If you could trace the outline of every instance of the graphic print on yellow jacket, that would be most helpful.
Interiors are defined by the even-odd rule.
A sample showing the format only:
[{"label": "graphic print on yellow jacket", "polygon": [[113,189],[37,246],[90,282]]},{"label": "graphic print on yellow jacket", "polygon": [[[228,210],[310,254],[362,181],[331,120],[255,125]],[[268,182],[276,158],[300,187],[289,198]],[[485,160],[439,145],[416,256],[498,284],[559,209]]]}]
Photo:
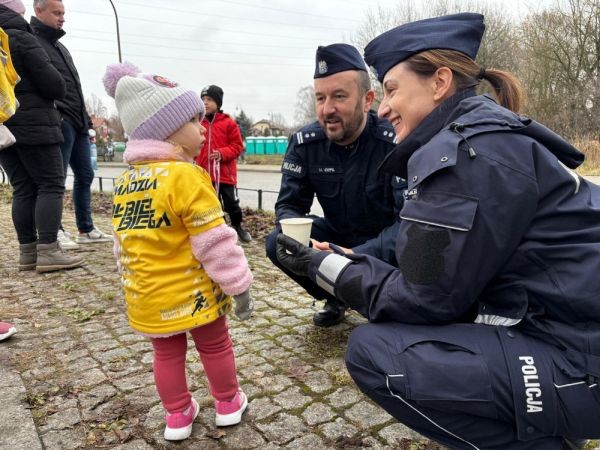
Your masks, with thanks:
[{"label": "graphic print on yellow jacket", "polygon": [[[204,170],[190,163],[181,161],[135,161],[118,180],[114,188],[113,223],[116,251],[127,304],[129,322],[133,329],[150,336],[171,335],[209,323],[231,311],[232,299],[208,274],[205,266],[198,260],[211,259],[213,279],[218,275],[228,286],[227,293],[234,295],[244,291],[251,280],[250,272],[235,261],[239,258],[223,258],[223,250],[231,250],[231,230],[225,225],[222,209],[208,175]],[[156,141],[133,141],[128,149],[130,163],[136,154],[170,152],[174,149],[170,144]]]}]

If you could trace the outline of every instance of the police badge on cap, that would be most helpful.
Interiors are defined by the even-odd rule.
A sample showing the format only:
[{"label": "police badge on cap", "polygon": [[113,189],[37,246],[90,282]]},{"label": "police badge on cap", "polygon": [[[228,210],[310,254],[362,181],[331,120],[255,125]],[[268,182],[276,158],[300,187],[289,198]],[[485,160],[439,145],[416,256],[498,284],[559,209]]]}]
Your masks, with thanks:
[{"label": "police badge on cap", "polygon": [[365,48],[365,61],[373,68],[379,81],[382,82],[385,75],[392,67],[419,52],[432,49],[446,49],[458,51],[465,54],[474,60],[477,54],[485,28],[483,15],[475,13],[461,13],[417,21],[401,25],[386,32],[373,39]]},{"label": "police badge on cap", "polygon": [[316,53],[316,64],[314,78],[321,78],[329,76],[339,72],[350,70],[358,70],[367,71],[366,66],[358,50],[353,46],[346,44],[339,43],[326,46],[319,46]]}]

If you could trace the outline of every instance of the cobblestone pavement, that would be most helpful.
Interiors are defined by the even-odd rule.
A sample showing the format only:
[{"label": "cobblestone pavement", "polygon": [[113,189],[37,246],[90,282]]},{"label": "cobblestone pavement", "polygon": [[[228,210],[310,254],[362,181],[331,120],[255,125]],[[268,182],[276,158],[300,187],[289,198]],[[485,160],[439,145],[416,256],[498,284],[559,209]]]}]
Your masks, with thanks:
[{"label": "cobblestone pavement", "polygon": [[[230,325],[235,347],[240,382],[250,401],[241,425],[217,430],[214,425],[214,411],[201,364],[191,345],[188,354],[188,377],[190,389],[202,407],[191,438],[180,444],[170,444],[163,440],[163,412],[153,385],[151,347],[145,338],[132,333],[127,323],[123,299],[110,243],[84,246],[78,251],[88,261],[84,268],[47,274],[16,271],[18,249],[10,215],[10,205],[0,198],[0,239],[4,243],[0,258],[0,318],[13,322],[19,333],[0,345],[0,448],[33,449],[115,448],[122,449],[203,448],[317,449],[322,448],[410,448],[410,440],[421,438],[366,399],[355,387],[344,366],[343,355],[348,333],[364,320],[352,313],[346,322],[331,329],[317,329],[311,324],[314,310],[308,297],[293,283],[279,273],[264,256],[261,240],[245,247],[255,278],[253,287],[256,309],[252,319],[243,323],[231,318]],[[109,217],[96,215],[96,224],[102,229],[109,230]],[[69,230],[75,229],[72,211],[65,211],[64,222]],[[440,448],[424,442],[422,448]]]}]

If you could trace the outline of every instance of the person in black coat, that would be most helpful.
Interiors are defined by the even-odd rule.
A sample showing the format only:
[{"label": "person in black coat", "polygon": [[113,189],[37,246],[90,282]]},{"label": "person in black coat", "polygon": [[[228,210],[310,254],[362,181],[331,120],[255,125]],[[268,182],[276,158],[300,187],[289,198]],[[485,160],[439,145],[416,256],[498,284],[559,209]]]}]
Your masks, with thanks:
[{"label": "person in black coat", "polygon": [[57,243],[57,233],[61,222],[64,190],[64,177],[60,144],[63,140],[60,126],[61,118],[53,103],[65,95],[65,83],[59,72],[51,65],[48,56],[38,42],[30,27],[23,17],[25,9],[20,1],[7,2],[8,7],[0,3],[0,25],[8,34],[13,64],[21,79],[14,90],[19,104],[16,114],[5,123],[16,139],[16,143],[0,152],[0,163],[6,172],[13,188],[12,216],[20,247],[19,270],[36,270],[43,272],[80,266],[84,261],[78,257],[68,257],[61,252]]},{"label": "person in black coat", "polygon": [[63,2],[59,0],[35,0],[33,3],[35,15],[30,18],[31,26],[39,42],[49,56],[51,64],[59,71],[66,83],[66,93],[64,98],[57,101],[56,106],[62,118],[61,127],[64,141],[61,145],[63,168],[65,176],[70,165],[74,177],[72,194],[77,228],[79,232],[74,242],[62,226],[59,232],[58,239],[62,249],[77,249],[79,245],[102,242],[112,242],[112,236],[105,234],[96,227],[93,222],[91,206],[91,187],[94,177],[94,171],[92,166],[89,130],[92,126],[91,120],[86,110],[84,97],[78,73],[71,55],[66,47],[58,41],[66,34],[63,29],[65,9]]}]

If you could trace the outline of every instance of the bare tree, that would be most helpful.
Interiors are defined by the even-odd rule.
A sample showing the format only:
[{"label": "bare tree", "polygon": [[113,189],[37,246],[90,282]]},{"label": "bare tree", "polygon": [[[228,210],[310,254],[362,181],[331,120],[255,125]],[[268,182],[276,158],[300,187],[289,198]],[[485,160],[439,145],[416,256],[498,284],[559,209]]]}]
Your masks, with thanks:
[{"label": "bare tree", "polygon": [[280,129],[282,133],[286,135],[288,134],[288,126],[286,122],[285,117],[280,113],[272,113],[270,114],[271,124],[272,128]]},{"label": "bare tree", "polygon": [[[351,42],[360,50],[379,34],[402,24],[426,18],[461,12],[481,12],[485,17],[486,31],[480,49],[477,60],[482,67],[491,68],[500,68],[506,70],[514,70],[518,65],[519,52],[515,45],[518,29],[505,13],[500,3],[488,2],[474,0],[470,1],[437,0],[430,2],[416,2],[409,0],[401,0],[395,8],[386,9],[379,6],[371,10],[366,14],[364,22],[351,38]],[[374,106],[377,106],[381,97],[381,87],[372,76],[373,86],[376,92],[376,101]]]},{"label": "bare tree", "polygon": [[523,36],[528,49],[527,60],[527,69],[523,75],[530,99],[528,112],[541,120],[557,131],[572,138],[591,135],[598,139],[600,127],[600,3],[596,0],[557,0],[554,7],[541,12],[529,15],[523,23]]},{"label": "bare tree", "polygon": [[301,128],[301,127],[317,120],[316,115],[316,100],[313,86],[307,86],[300,88],[297,94],[297,98],[295,108],[295,121],[296,123],[294,128]]},{"label": "bare tree", "polygon": [[109,134],[113,141],[125,141],[125,134],[123,126],[120,119],[118,115],[114,115],[107,119],[107,125],[109,130]]},{"label": "bare tree", "polygon": [[98,117],[107,118],[109,110],[100,97],[93,93],[92,92],[91,96],[85,99],[85,103],[86,109],[89,115],[94,117]]}]

